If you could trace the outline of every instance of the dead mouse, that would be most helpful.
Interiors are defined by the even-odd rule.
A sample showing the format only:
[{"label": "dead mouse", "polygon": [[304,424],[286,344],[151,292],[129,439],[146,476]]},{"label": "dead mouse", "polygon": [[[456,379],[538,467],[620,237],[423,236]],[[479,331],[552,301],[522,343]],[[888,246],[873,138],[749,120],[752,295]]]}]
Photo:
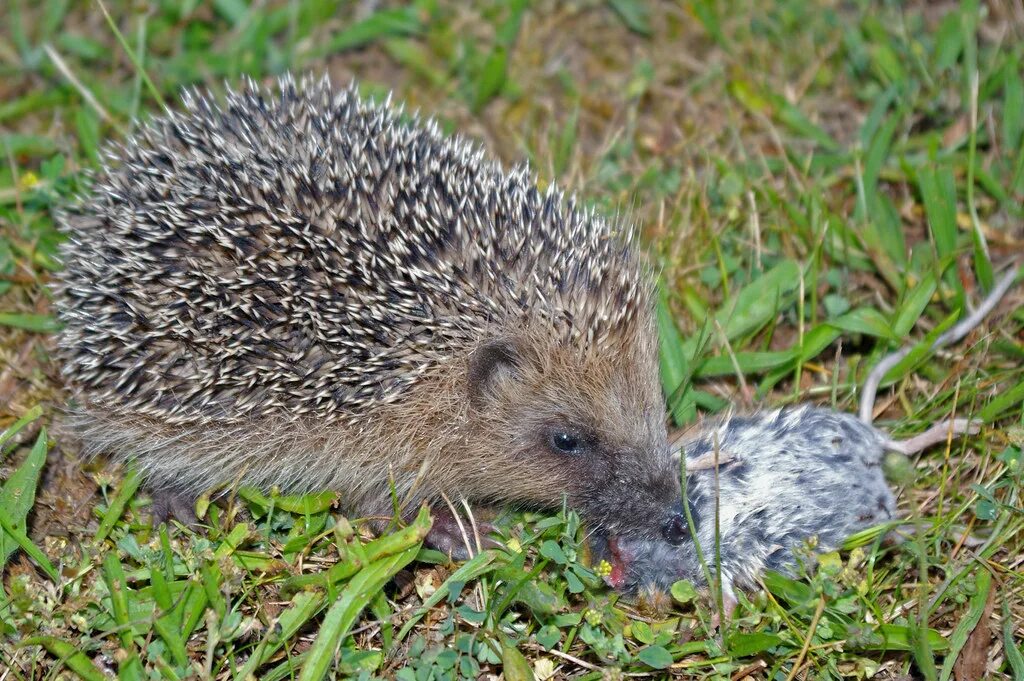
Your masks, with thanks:
[{"label": "dead mouse", "polygon": [[[943,422],[908,440],[895,440],[871,423],[876,390],[886,372],[910,352],[909,346],[886,357],[870,373],[861,395],[860,416],[811,405],[801,405],[709,420],[694,426],[677,440],[677,453],[686,452],[686,498],[695,531],[679,547],[651,541],[595,538],[594,555],[612,565],[606,581],[615,588],[629,592],[668,589],[675,581],[686,580],[706,588],[707,575],[716,580],[716,555],[720,556],[721,587],[726,618],[736,605],[735,589],[755,589],[764,569],[792,574],[797,565],[794,549],[816,537],[818,550],[829,551],[839,546],[850,534],[895,519],[896,501],[883,473],[882,462],[887,450],[911,455],[955,435],[976,431],[976,424],[961,418]],[[1014,282],[1017,267],[1002,277],[979,307],[936,340],[932,349],[960,340],[983,320]]]}]

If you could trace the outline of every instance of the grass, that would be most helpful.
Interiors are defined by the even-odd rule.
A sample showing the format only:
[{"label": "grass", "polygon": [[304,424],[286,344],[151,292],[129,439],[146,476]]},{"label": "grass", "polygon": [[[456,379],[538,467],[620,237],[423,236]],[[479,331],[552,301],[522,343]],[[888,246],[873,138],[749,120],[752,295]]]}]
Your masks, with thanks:
[{"label": "grass", "polygon": [[[496,2],[334,3],[323,0],[243,1],[8,0],[0,40],[0,444],[0,557],[5,562],[0,609],[0,679],[83,678],[376,678],[697,676],[711,678],[1024,678],[1024,511],[1021,500],[1024,382],[1024,314],[1016,291],[988,327],[943,353],[927,352],[927,342],[991,285],[995,266],[1021,250],[1024,185],[1024,12],[1014,2],[714,2]],[[326,71],[338,82],[357,76],[368,95],[388,92],[478,139],[504,160],[530,159],[545,183],[557,178],[603,209],[638,222],[661,268],[660,324],[663,374],[673,418],[679,425],[728,406],[812,401],[850,410],[870,366],[909,337],[919,348],[886,377],[879,422],[904,436],[954,412],[984,419],[982,433],[894,466],[901,511],[917,528],[911,540],[884,550],[874,542],[822,557],[814,574],[795,580],[768,574],[763,592],[747,595],[721,637],[709,633],[710,607],[683,582],[662,598],[628,603],[605,590],[587,563],[579,520],[570,512],[508,514],[500,519],[514,550],[486,553],[456,567],[420,547],[425,520],[375,540],[333,510],[331,494],[296,499],[248,493],[201,508],[208,532],[147,525],[147,499],[132,474],[76,458],[73,444],[52,440],[47,430],[64,397],[50,353],[55,324],[45,283],[58,267],[52,210],[84,187],[106,141],[121,138],[185,86],[270,76],[288,69]]]}]

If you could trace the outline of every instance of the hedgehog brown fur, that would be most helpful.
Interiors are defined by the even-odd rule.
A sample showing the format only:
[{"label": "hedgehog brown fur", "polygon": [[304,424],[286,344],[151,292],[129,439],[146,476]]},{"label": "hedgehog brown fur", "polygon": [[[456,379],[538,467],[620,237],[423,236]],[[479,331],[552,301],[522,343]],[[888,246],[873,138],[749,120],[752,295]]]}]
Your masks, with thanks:
[{"label": "hedgehog brown fur", "polygon": [[655,537],[678,518],[672,508],[679,495],[666,442],[649,271],[633,246],[630,231],[566,200],[555,188],[541,194],[524,165],[506,172],[471,143],[441,135],[435,122],[403,121],[401,112],[361,100],[354,86],[336,93],[326,81],[284,79],[268,91],[251,82],[220,104],[195,92],[185,95],[185,113],[166,113],[111,153],[90,194],[60,218],[69,236],[57,299],[64,328],[59,340],[65,375],[77,399],[70,422],[88,450],[136,462],[154,487],[192,494],[217,485],[239,483],[297,491],[328,488],[340,491],[349,510],[366,514],[387,512],[390,484],[409,503],[461,495],[471,500],[550,507],[567,500],[603,532]]}]

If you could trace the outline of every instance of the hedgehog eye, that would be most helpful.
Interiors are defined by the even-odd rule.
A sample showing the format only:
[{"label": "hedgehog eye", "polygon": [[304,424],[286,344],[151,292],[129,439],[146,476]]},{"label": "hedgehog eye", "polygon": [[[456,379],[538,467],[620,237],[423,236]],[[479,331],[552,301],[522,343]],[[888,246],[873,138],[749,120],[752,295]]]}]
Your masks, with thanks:
[{"label": "hedgehog eye", "polygon": [[551,434],[551,442],[553,447],[557,450],[564,453],[575,454],[581,450],[581,444],[579,438],[574,434],[562,431],[557,431]]}]

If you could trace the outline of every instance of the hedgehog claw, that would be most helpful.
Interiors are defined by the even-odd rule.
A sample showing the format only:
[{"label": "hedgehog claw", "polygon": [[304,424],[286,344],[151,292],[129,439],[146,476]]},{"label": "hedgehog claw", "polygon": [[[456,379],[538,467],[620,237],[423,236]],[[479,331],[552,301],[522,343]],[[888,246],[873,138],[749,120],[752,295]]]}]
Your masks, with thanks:
[{"label": "hedgehog claw", "polygon": [[172,519],[188,527],[196,527],[199,523],[194,511],[195,497],[181,492],[173,488],[167,487],[162,487],[151,490],[152,501],[151,505],[152,515],[152,524],[154,528],[163,523],[170,523]]},{"label": "hedgehog claw", "polygon": [[[460,524],[450,509],[446,507],[436,508],[431,509],[433,524],[424,541],[424,545],[447,555],[452,561],[465,561],[477,554],[472,526],[465,523]],[[487,522],[477,522],[476,528],[479,534],[481,549],[497,548],[501,546],[498,542],[485,535],[495,532],[494,526]]]}]

